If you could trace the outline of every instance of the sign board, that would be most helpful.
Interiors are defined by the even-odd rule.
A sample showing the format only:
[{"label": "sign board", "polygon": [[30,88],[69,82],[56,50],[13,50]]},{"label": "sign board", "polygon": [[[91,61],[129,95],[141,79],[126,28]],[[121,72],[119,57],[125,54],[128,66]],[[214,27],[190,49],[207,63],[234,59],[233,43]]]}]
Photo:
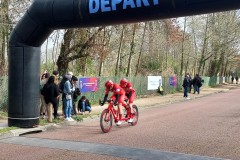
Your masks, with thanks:
[{"label": "sign board", "polygon": [[170,86],[175,86],[173,87],[177,86],[177,78],[174,74],[173,76],[170,76],[169,81]]},{"label": "sign board", "polygon": [[146,89],[150,90],[154,90],[158,89],[159,86],[162,86],[162,77],[160,76],[148,76],[148,88]]},{"label": "sign board", "polygon": [[81,92],[96,92],[98,89],[98,78],[94,77],[92,78],[79,78],[79,88]]}]

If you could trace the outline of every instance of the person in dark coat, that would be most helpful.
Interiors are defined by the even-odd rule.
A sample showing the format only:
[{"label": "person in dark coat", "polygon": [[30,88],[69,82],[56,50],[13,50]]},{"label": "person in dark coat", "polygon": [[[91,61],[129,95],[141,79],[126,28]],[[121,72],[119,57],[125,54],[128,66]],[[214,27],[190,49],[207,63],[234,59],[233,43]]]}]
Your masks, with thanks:
[{"label": "person in dark coat", "polygon": [[238,76],[235,77],[236,81],[236,84],[238,84]]},{"label": "person in dark coat", "polygon": [[60,95],[58,86],[57,85],[55,82],[56,80],[55,81],[55,76],[50,76],[47,82],[44,86],[41,93],[44,97],[44,99],[47,105],[48,115],[48,121],[51,122],[52,122],[52,106],[54,109],[54,118],[57,118],[58,103],[59,95]]},{"label": "person in dark coat", "polygon": [[196,75],[193,80],[194,91],[194,95],[197,91],[198,95],[200,92],[200,88],[202,85],[202,80],[200,76],[198,75],[200,74],[196,74]]},{"label": "person in dark coat", "polygon": [[187,98],[185,99],[190,99],[188,96],[188,91],[190,84],[190,78],[189,74],[186,74],[184,79],[183,82],[183,86],[182,84],[184,91],[184,96],[182,96]]},{"label": "person in dark coat", "polygon": [[233,75],[231,78],[232,84],[233,84],[234,79]]},{"label": "person in dark coat", "polygon": [[91,105],[88,99],[84,96],[82,96],[80,100],[78,102],[78,111],[82,113],[80,114],[85,114],[85,111],[89,111],[90,114],[91,110]]}]

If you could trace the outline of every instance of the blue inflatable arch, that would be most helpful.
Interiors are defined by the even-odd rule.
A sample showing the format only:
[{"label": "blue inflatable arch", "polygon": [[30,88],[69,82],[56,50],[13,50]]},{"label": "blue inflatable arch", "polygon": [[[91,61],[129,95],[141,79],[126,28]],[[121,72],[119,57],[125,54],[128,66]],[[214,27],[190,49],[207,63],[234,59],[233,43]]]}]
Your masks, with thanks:
[{"label": "blue inflatable arch", "polygon": [[39,84],[40,62],[40,48],[43,43],[52,32],[57,29],[62,29],[80,27],[92,27],[96,26],[120,24],[161,19],[184,16],[231,10],[240,9],[240,0],[35,0],[23,17],[18,23],[12,32],[10,37],[9,60],[9,102],[8,125],[29,128],[39,124]]}]

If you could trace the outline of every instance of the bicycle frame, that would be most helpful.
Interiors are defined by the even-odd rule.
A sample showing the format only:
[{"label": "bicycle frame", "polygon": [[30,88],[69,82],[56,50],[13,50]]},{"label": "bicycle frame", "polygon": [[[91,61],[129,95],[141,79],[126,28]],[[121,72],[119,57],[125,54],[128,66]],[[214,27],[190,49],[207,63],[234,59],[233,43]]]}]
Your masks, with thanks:
[{"label": "bicycle frame", "polygon": [[[112,100],[109,100],[109,104],[108,107],[109,113],[110,111],[113,116],[116,124],[117,121],[119,121],[119,116],[120,110],[118,106],[117,111],[114,107],[113,102]],[[127,116],[126,117],[122,117],[121,120],[125,121],[129,119],[129,115],[128,108],[127,107],[128,105],[129,108],[128,103],[127,106],[125,106],[123,106],[127,113]]]}]

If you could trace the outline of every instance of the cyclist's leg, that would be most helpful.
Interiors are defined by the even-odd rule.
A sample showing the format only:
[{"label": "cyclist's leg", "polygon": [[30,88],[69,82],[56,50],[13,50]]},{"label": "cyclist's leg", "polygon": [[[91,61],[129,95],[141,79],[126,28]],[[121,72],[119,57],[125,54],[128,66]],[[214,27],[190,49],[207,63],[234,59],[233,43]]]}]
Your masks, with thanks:
[{"label": "cyclist's leg", "polygon": [[133,109],[132,105],[133,107],[133,102],[136,96],[135,92],[134,91],[129,99],[129,104],[131,115],[130,119],[131,118],[132,118]]},{"label": "cyclist's leg", "polygon": [[118,121],[117,125],[121,125],[122,122],[121,121],[123,113],[123,109],[122,111],[123,107],[122,109],[123,105],[125,107],[127,105],[125,101],[124,100],[125,94],[121,94],[123,95],[120,95],[118,102],[119,117],[119,121]]}]

